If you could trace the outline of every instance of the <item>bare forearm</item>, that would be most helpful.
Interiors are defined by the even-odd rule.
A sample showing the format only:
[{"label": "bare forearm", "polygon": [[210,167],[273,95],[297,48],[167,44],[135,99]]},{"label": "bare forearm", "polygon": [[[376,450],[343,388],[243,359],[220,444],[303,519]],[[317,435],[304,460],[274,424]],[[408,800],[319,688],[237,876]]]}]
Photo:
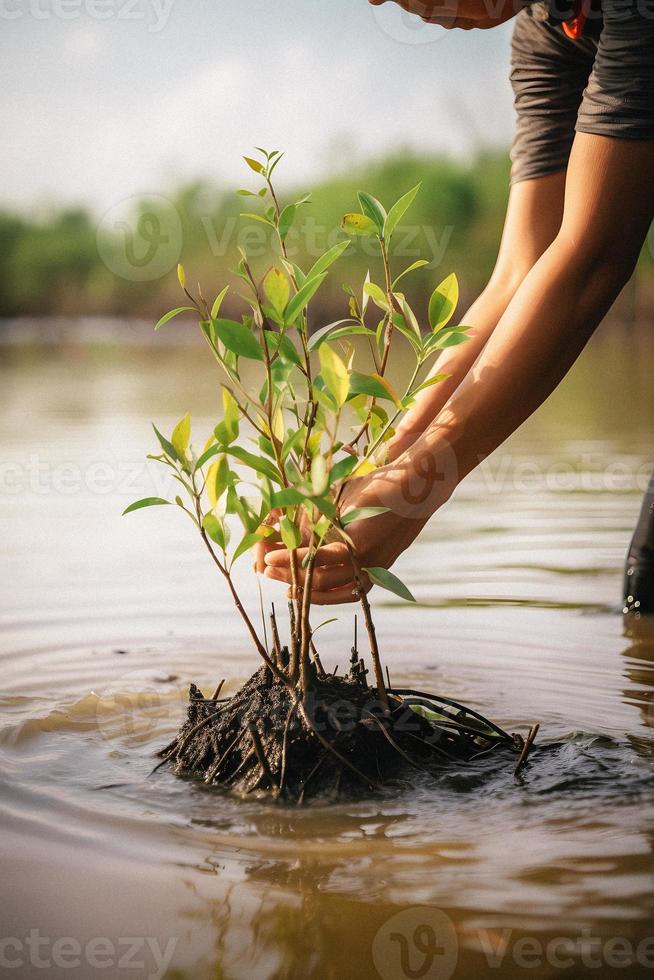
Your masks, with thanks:
[{"label": "bare forearm", "polygon": [[401,466],[427,473],[425,457],[435,460],[429,469],[436,481],[429,498],[430,510],[436,510],[463,477],[496,448],[536,410],[560,382],[578,356],[613,300],[621,284],[610,269],[592,268],[575,260],[574,250],[553,246],[540,260],[523,283],[491,337],[464,387],[458,390],[425,433],[398,461]]},{"label": "bare forearm", "polygon": [[483,349],[508,303],[508,298],[498,292],[487,290],[473,305],[461,322],[472,328],[469,334],[470,339],[464,344],[444,352],[428,375],[447,373],[450,377],[420,392],[413,407],[403,419],[388,447],[389,460],[395,460],[425,432],[465,378]]}]

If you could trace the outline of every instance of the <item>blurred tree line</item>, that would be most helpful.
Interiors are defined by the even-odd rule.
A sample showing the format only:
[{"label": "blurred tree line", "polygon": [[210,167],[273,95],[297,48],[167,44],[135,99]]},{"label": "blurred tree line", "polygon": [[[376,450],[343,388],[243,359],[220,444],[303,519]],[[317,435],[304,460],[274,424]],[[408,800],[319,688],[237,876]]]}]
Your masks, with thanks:
[{"label": "blurred tree line", "polygon": [[[252,219],[239,218],[240,213],[262,211],[262,203],[254,197],[244,197],[198,180],[167,195],[135,206],[130,222],[113,225],[80,208],[67,208],[38,219],[0,211],[0,316],[35,315],[105,315],[154,318],[181,300],[174,268],[178,259],[184,264],[190,281],[200,280],[209,300],[225,282],[232,282],[240,244],[256,255],[261,275],[270,264],[269,229]],[[435,281],[456,270],[466,299],[471,299],[485,284],[497,254],[508,193],[509,165],[507,153],[484,153],[468,166],[445,158],[397,152],[388,157],[319,182],[317,186],[281,189],[282,204],[311,190],[311,201],[301,207],[287,244],[292,259],[306,269],[322,251],[344,237],[338,226],[343,212],[358,209],[356,190],[367,190],[388,205],[420,181],[423,188],[397,234],[394,267],[398,272],[421,255],[430,259],[430,267],[417,271],[406,285],[420,309]],[[335,267],[320,293],[320,316],[343,315],[344,297],[340,287],[343,282],[360,283],[368,268],[377,269],[378,260],[366,241],[357,241]],[[157,238],[153,237],[152,276],[146,262],[131,268],[128,248],[147,250],[148,242],[139,243],[139,210],[146,226],[166,229],[164,252],[157,257]],[[646,248],[642,260],[643,271],[652,274],[652,256]],[[233,314],[239,309],[233,298],[224,308]],[[105,244],[99,248],[98,228]],[[248,188],[246,167],[243,187]]]}]

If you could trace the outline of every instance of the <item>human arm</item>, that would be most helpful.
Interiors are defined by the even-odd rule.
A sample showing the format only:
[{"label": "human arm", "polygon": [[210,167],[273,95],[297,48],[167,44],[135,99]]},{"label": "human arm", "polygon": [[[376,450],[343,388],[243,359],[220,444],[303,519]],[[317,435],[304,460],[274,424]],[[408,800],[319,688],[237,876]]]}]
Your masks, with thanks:
[{"label": "human arm", "polygon": [[[522,282],[468,377],[423,434],[391,464],[351,484],[345,498],[347,506],[387,506],[390,512],[347,527],[363,566],[390,566],[415,538],[431,515],[448,499],[460,481],[528,418],[562,380],[631,274],[654,213],[654,141],[623,140],[579,133],[575,140],[567,175],[563,221],[556,237]],[[347,601],[352,598],[352,575],[346,561],[319,567],[313,602]],[[283,551],[266,555],[267,575],[287,582],[287,559]],[[340,546],[332,545],[330,559]]]}]

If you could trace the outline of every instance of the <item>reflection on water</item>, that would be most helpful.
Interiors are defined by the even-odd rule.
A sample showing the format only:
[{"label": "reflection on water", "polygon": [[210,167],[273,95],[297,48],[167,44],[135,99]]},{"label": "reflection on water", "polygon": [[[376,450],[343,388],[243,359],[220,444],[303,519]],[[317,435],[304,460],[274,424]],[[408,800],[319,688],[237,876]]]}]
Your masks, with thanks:
[{"label": "reflection on water", "polygon": [[[238,622],[180,514],[152,512],[121,520],[120,511],[130,499],[164,489],[142,459],[151,448],[148,420],[171,424],[189,408],[202,442],[218,401],[216,379],[194,348],[15,348],[0,359],[0,414],[3,602],[0,612],[0,813],[4,889],[0,936],[8,975],[61,977],[278,978],[407,978],[651,976],[654,970],[652,852],[654,836],[654,630],[643,621],[624,624],[619,614],[622,560],[652,460],[653,353],[605,343],[595,345],[545,409],[469,479],[402,562],[401,574],[420,600],[414,609],[376,595],[378,624],[393,682],[430,688],[471,704],[513,731],[541,721],[541,745],[520,782],[494,760],[432,780],[422,776],[364,803],[295,809],[232,801],[162,770],[150,777],[154,752],[177,726],[190,679],[209,689],[224,675],[235,688],[254,666]],[[352,612],[341,609],[339,622],[323,631],[322,658],[335,665],[349,645]],[[243,567],[240,584],[252,604],[257,596]],[[45,939],[35,955],[30,929]]]}]

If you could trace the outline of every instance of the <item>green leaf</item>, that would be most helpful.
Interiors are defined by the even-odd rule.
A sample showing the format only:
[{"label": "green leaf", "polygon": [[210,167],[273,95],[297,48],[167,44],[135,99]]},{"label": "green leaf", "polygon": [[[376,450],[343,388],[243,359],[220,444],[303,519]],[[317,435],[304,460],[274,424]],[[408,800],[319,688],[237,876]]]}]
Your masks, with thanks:
[{"label": "green leaf", "polygon": [[255,213],[242,212],[240,217],[245,218],[259,222],[273,228],[275,227],[274,222],[272,221],[266,216]]},{"label": "green leaf", "polygon": [[219,444],[214,444],[202,453],[195,465],[194,471],[197,472],[211,459],[215,456],[224,452],[224,447]]},{"label": "green leaf", "polygon": [[242,539],[235,550],[231,560],[232,565],[245,553],[250,550],[259,542],[263,540],[263,536],[257,533],[247,533]]},{"label": "green leaf", "polygon": [[223,420],[217,424],[214,430],[214,434],[219,443],[224,447],[230,445],[239,436],[239,430],[240,410],[236,401],[231,393],[227,388],[223,387],[222,393],[224,413]]},{"label": "green leaf", "polygon": [[368,375],[357,372],[352,372],[350,379],[350,395],[363,394],[373,397],[387,399],[393,401],[396,405],[399,404],[399,397],[390,384],[386,379],[377,374]]},{"label": "green leaf", "polygon": [[383,234],[384,226],[387,216],[385,209],[379,201],[368,193],[360,191],[357,196],[363,213],[365,215],[375,223],[380,235]]},{"label": "green leaf", "polygon": [[389,241],[395,229],[402,218],[413,202],[422,184],[418,183],[417,185],[404,195],[393,205],[388,214],[384,223],[383,230],[383,235],[386,241]]},{"label": "green leaf", "polygon": [[267,273],[263,281],[263,287],[264,293],[270,304],[279,317],[281,318],[288,303],[290,294],[290,285],[286,274],[281,270],[273,266]]},{"label": "green leaf", "polygon": [[280,337],[278,349],[280,355],[287,361],[297,366],[301,365],[301,358],[293,342],[286,334],[282,334]]},{"label": "green leaf", "polygon": [[294,488],[286,488],[272,494],[271,501],[271,509],[278,508],[283,508],[300,505],[305,503],[307,498]]},{"label": "green leaf", "polygon": [[334,398],[339,408],[344,404],[347,399],[350,387],[350,375],[344,362],[326,343],[319,347],[319,355],[321,374],[328,389]]},{"label": "green leaf", "polygon": [[182,264],[178,263],[177,268],[177,275],[180,286],[184,289],[186,284],[186,274],[184,268]]},{"label": "green leaf", "polygon": [[171,502],[162,498],[156,497],[147,497],[136,501],[129,505],[123,512],[122,516],[140,509],[152,506],[169,505]]},{"label": "green leaf", "polygon": [[422,338],[418,338],[414,329],[408,326],[405,319],[401,314],[394,312],[392,316],[394,327],[403,334],[410,343],[416,353],[420,355],[423,349]]},{"label": "green leaf", "polygon": [[294,221],[296,213],[296,205],[290,204],[285,207],[282,211],[279,218],[279,233],[281,241],[285,241],[286,238]]},{"label": "green leaf", "polygon": [[325,493],[328,487],[328,472],[326,462],[324,456],[319,453],[313,458],[311,466],[311,483],[314,495],[321,496]]},{"label": "green leaf", "polygon": [[413,398],[417,393],[430,387],[452,376],[450,373],[444,372],[427,378],[410,393],[410,397]]},{"label": "green leaf", "polygon": [[215,320],[218,316],[222,303],[229,289],[229,285],[227,285],[218,295],[214,301],[211,311],[211,318]]},{"label": "green leaf", "polygon": [[388,570],[382,567],[363,568],[373,583],[387,590],[408,601],[415,602],[415,598],[409,590],[398,577]]},{"label": "green leaf", "polygon": [[346,213],[341,220],[341,227],[347,234],[354,235],[377,235],[380,231],[375,221],[366,215],[358,213]]},{"label": "green leaf", "polygon": [[389,310],[389,305],[387,295],[381,287],[372,282],[367,282],[364,286],[364,294],[370,297],[377,306],[386,312]]},{"label": "green leaf", "polygon": [[320,345],[326,340],[330,338],[332,332],[344,328],[344,325],[351,325],[353,328],[359,325],[348,319],[342,319],[333,322],[321,328],[313,333],[310,338],[308,344],[310,350],[317,350]]},{"label": "green leaf", "polygon": [[306,278],[311,278],[324,272],[350,247],[350,241],[345,241],[338,243],[330,248],[316,261],[309,271]]},{"label": "green leaf", "polygon": [[241,447],[232,446],[223,451],[234,457],[251,469],[267,477],[273,482],[280,484],[280,477],[276,469],[272,463],[264,458],[258,457],[251,453]]},{"label": "green leaf", "polygon": [[280,531],[283,543],[288,550],[296,550],[301,544],[302,539],[300,530],[287,516],[283,516],[280,522]]},{"label": "green leaf", "polygon": [[197,314],[197,310],[193,307],[183,306],[172,310],[163,315],[158,321],[155,326],[155,331],[175,317],[184,312],[192,312]]},{"label": "green leaf", "polygon": [[459,291],[457,276],[453,273],[436,287],[430,299],[428,316],[430,325],[433,331],[437,331],[445,326],[453,315],[458,303]]},{"label": "green leaf", "polygon": [[403,277],[413,271],[428,265],[430,263],[426,260],[418,260],[413,263],[397,276],[392,285],[394,291],[397,285]]},{"label": "green leaf", "polygon": [[246,156],[242,157],[246,163],[250,168],[250,169],[259,174],[262,174],[264,171],[264,166],[258,161]]},{"label": "green leaf", "polygon": [[338,483],[347,477],[360,462],[359,457],[349,454],[340,460],[332,467],[329,478],[330,486]]},{"label": "green leaf", "polygon": [[212,325],[218,338],[222,341],[225,347],[238,355],[254,360],[263,361],[263,355],[259,341],[245,325],[236,321],[227,319],[212,320]]},{"label": "green leaf", "polygon": [[307,305],[326,277],[326,273],[322,273],[309,278],[307,278],[302,286],[289,302],[284,313],[284,322],[288,325],[294,323],[298,316]]},{"label": "green leaf", "polygon": [[213,513],[208,513],[203,516],[202,525],[208,536],[224,551],[226,546],[225,531],[222,523]]},{"label": "green leaf", "polygon": [[187,450],[190,437],[191,427],[191,420],[188,411],[174,428],[171,440],[172,444],[180,458],[184,458]]},{"label": "green leaf", "polygon": [[356,521],[363,520],[389,512],[390,508],[386,507],[364,507],[362,508],[355,508],[349,511],[341,517],[341,523],[344,527]]},{"label": "green leaf", "polygon": [[154,424],[153,428],[159,442],[165,454],[174,461],[181,463],[182,460],[172,444],[161,434]]}]

